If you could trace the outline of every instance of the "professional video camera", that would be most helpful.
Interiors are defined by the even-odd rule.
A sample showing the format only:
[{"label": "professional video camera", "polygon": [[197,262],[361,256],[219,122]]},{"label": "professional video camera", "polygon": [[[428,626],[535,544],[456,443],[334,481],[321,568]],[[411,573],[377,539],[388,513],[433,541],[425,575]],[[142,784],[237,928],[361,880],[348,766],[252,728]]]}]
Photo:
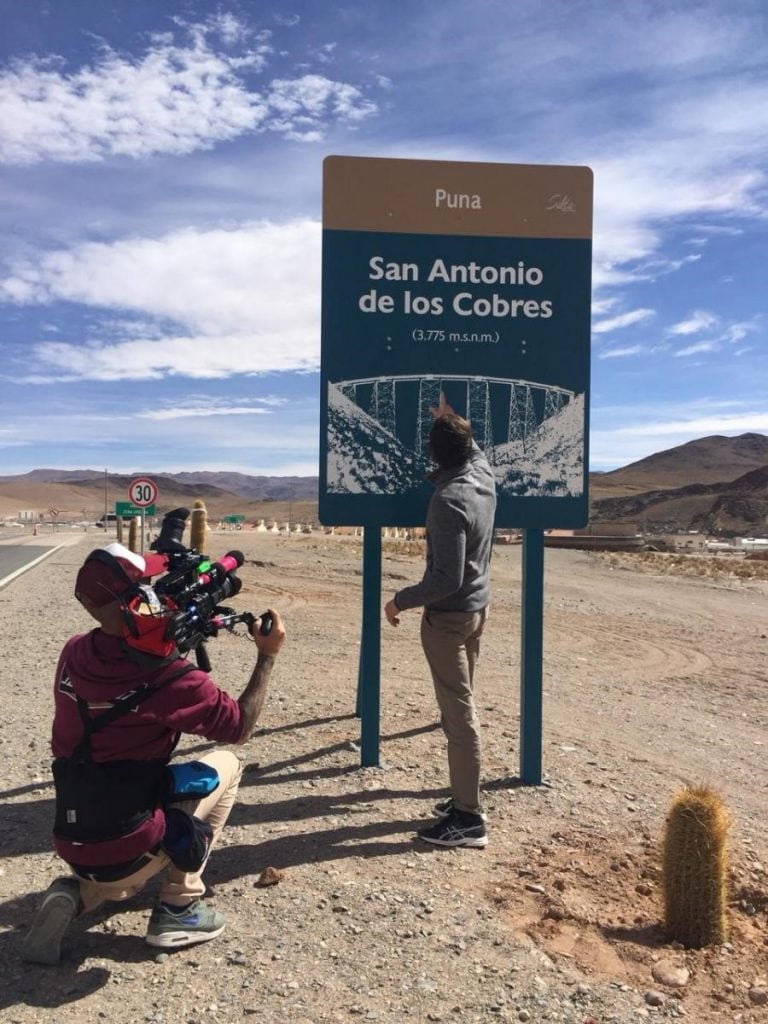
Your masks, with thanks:
[{"label": "professional video camera", "polygon": [[[205,671],[212,669],[205,645],[206,640],[217,636],[221,629],[232,631],[236,624],[245,623],[249,630],[257,618],[251,612],[237,612],[219,603],[239,593],[243,584],[235,573],[245,560],[241,551],[230,551],[214,563],[205,555],[184,546],[182,537],[189,514],[189,509],[179,508],[165,514],[159,535],[150,547],[156,554],[146,558],[148,578],[165,573],[152,584],[141,584],[136,594],[126,605],[126,641],[129,646],[148,654],[169,657],[175,650],[184,655],[194,649],[198,665]],[[261,614],[260,634],[269,635],[273,624],[271,614],[265,612]]]}]

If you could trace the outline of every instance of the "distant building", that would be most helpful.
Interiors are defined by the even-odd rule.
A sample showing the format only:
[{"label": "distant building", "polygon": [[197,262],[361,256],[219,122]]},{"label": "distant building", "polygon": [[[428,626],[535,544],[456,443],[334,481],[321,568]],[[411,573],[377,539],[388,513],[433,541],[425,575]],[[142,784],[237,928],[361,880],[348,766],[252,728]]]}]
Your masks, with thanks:
[{"label": "distant building", "polygon": [[665,534],[660,538],[668,549],[683,553],[704,553],[708,548],[708,540],[706,534],[695,532],[678,532]]}]

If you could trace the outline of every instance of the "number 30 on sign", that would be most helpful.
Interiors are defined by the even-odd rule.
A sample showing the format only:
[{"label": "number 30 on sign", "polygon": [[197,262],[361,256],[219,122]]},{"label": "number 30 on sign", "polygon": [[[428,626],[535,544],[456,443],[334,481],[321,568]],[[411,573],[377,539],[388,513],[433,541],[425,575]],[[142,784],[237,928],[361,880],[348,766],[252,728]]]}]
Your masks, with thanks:
[{"label": "number 30 on sign", "polygon": [[156,484],[151,479],[140,477],[131,481],[128,492],[130,501],[135,505],[139,507],[145,508],[155,503],[158,495],[158,490]]}]

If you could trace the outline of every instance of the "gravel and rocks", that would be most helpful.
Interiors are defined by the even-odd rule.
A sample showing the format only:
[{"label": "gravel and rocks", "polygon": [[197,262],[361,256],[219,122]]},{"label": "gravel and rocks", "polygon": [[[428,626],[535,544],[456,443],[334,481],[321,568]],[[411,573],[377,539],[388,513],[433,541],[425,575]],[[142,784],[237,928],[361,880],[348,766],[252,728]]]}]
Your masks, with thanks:
[{"label": "gravel and rocks", "polygon": [[[477,696],[483,731],[489,846],[484,850],[442,850],[413,839],[447,789],[445,754],[415,613],[404,613],[398,630],[381,624],[381,765],[360,768],[360,725],[354,714],[361,639],[361,540],[315,534],[210,533],[209,554],[244,551],[243,590],[231,603],[257,613],[269,605],[282,611],[289,637],[276,667],[260,730],[238,753],[245,763],[240,798],[206,873],[210,898],[228,919],[224,935],[206,944],[160,955],[142,941],[155,889],[75,922],[57,968],[34,967],[19,960],[19,942],[45,888],[63,869],[51,851],[52,795],[49,746],[52,675],[65,638],[91,626],[71,594],[77,567],[100,539],[92,533],[69,537],[51,557],[0,591],[3,715],[0,721],[3,773],[0,843],[0,1020],[9,1024],[172,1024],[206,1024],[253,1019],[271,1024],[529,1021],[568,1024],[625,1024],[682,1017],[704,1023],[766,1021],[765,954],[768,940],[766,694],[768,584],[764,581],[654,575],[583,552],[546,550],[543,786],[519,784],[520,548],[498,545],[492,561],[494,601],[478,669]],[[732,812],[728,944],[687,951],[667,941],[662,928],[660,852],[666,809],[675,790],[685,783],[715,785]],[[250,674],[255,652],[248,638],[223,636],[208,644],[215,679],[236,696]],[[384,544],[382,598],[420,575],[422,546],[389,541]],[[179,752],[193,756],[210,747],[204,740],[185,738]]]}]

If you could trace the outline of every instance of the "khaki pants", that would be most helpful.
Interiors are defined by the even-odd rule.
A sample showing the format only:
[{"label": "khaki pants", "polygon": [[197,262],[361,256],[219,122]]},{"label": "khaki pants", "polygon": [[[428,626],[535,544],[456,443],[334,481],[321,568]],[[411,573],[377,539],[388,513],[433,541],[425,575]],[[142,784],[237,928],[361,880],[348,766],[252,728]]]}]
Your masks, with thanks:
[{"label": "khaki pants", "polygon": [[487,617],[487,608],[477,612],[444,612],[424,610],[421,623],[422,646],[430,668],[447,744],[450,785],[454,806],[459,810],[480,814],[480,791],[481,741],[479,723],[473,698],[473,680],[480,647],[480,639]]},{"label": "khaki pants", "polygon": [[[95,881],[75,875],[79,883],[83,910],[88,912],[107,900],[119,901],[129,899],[143,889],[149,879],[164,870],[158,899],[172,906],[183,906],[202,896],[206,888],[202,878],[205,864],[198,873],[185,873],[174,867],[167,854],[161,850],[150,856],[150,861],[131,875],[119,880],[107,882]],[[179,802],[175,805],[209,823],[213,833],[211,847],[215,844],[228,818],[236,797],[242,769],[239,759],[231,751],[214,751],[198,759],[215,768],[219,775],[219,784],[215,790],[203,799]]]}]

